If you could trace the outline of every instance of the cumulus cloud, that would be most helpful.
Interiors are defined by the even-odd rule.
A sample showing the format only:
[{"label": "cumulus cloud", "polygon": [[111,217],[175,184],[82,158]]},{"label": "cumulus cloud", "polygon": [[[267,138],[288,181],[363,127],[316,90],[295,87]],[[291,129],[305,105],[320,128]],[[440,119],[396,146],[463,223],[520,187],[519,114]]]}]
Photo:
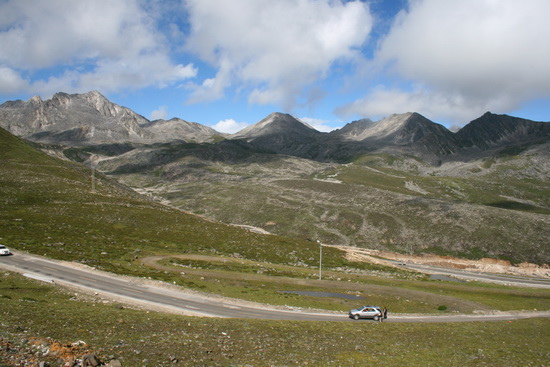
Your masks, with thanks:
[{"label": "cumulus cloud", "polygon": [[515,109],[531,98],[550,96],[550,69],[547,64],[550,57],[550,23],[547,18],[550,13],[550,2],[545,0],[461,0],[411,0],[408,11],[401,11],[386,38],[381,43],[373,61],[379,72],[384,71],[387,75],[405,78],[414,86],[400,89],[374,87],[367,96],[341,109],[340,113],[357,113],[368,116],[392,113],[398,111],[431,111],[435,117],[451,116],[475,118],[487,110],[506,111]]},{"label": "cumulus cloud", "polygon": [[0,93],[4,93],[6,94],[11,92],[15,90],[16,91],[25,89],[29,83],[23,79],[19,73],[11,68],[0,66]]},{"label": "cumulus cloud", "polygon": [[249,126],[250,125],[244,122],[238,122],[233,119],[226,119],[220,121],[216,124],[211,127],[219,132],[232,134],[237,132]]},{"label": "cumulus cloud", "polygon": [[244,85],[250,103],[266,104],[270,103],[279,104],[287,110],[293,107],[301,97],[305,86],[325,77],[335,62],[359,57],[358,48],[366,41],[372,26],[372,18],[367,5],[362,1],[316,0],[233,0],[229,1],[211,0],[186,0],[191,31],[186,48],[217,69],[216,75],[201,85],[195,85],[195,92],[191,98],[191,102],[217,99],[223,96],[226,88],[237,85]]},{"label": "cumulus cloud", "polygon": [[[467,101],[462,94],[450,91],[440,91],[427,89],[420,85],[414,86],[408,89],[390,88],[380,85],[371,89],[368,95],[351,103],[336,109],[336,113],[343,115],[356,114],[376,120],[395,113],[418,112],[431,119],[449,121],[468,122],[482,113],[487,111],[488,107],[484,100],[473,100]],[[500,111],[510,103],[504,98],[499,101],[494,101],[492,106],[495,111]]]},{"label": "cumulus cloud", "polygon": [[329,132],[336,129],[328,124],[332,121],[320,119],[307,117],[300,117],[299,119],[303,122],[307,124],[317,130],[323,132]]},{"label": "cumulus cloud", "polygon": [[67,0],[32,1],[28,0],[8,0],[0,4],[0,49],[10,51],[0,53],[0,67],[11,69],[22,81],[27,73],[35,76],[42,70],[62,67],[64,71],[51,77],[27,84],[15,83],[8,92],[18,92],[25,88],[45,94],[61,90],[68,91],[85,91],[93,89],[109,91],[150,86],[162,87],[195,76],[198,71],[191,65],[176,64],[171,61],[163,35],[154,28],[153,22],[137,0],[122,0],[118,1],[100,0],[71,1]]},{"label": "cumulus cloud", "polygon": [[150,115],[150,120],[155,121],[153,120],[166,119],[167,117],[167,107],[165,106],[161,106],[157,109],[152,111]]}]

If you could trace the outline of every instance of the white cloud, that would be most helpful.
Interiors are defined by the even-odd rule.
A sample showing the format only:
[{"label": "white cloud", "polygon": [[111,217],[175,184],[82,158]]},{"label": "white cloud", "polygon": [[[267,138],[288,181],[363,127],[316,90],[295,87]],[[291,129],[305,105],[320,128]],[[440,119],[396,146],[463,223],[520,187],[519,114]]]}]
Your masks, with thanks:
[{"label": "white cloud", "polygon": [[167,117],[167,106],[161,106],[157,109],[152,111],[150,115],[150,120],[152,121],[162,119],[166,119]]},{"label": "white cloud", "polygon": [[372,19],[367,5],[360,1],[345,2],[340,0],[225,0],[187,0],[191,32],[186,47],[218,70],[214,80],[197,88],[191,100],[196,101],[221,98],[227,87],[242,84],[250,90],[249,102],[262,104],[273,103],[281,105],[288,110],[296,104],[305,86],[326,76],[334,63],[339,60],[351,60],[359,56],[357,49],[365,42],[372,27]]},{"label": "white cloud", "polygon": [[300,117],[299,120],[306,123],[315,129],[322,132],[329,132],[336,129],[338,127],[333,127],[328,124],[332,121],[326,120],[313,118],[305,117]]},{"label": "white cloud", "polygon": [[[29,92],[45,94],[60,91],[85,91],[97,89],[105,92],[150,86],[162,87],[195,76],[198,71],[191,65],[178,65],[171,62],[164,36],[154,28],[153,22],[137,0],[84,0],[80,1],[60,0],[37,1],[23,0],[12,0],[0,3],[0,49],[7,52],[0,52],[0,66],[14,70],[22,80],[25,74],[39,75],[41,70],[58,68],[64,71],[28,84]],[[14,86],[12,92],[25,87],[19,84]]]},{"label": "white cloud", "polygon": [[[339,108],[336,112],[341,115],[346,115],[355,114],[368,117],[374,120],[379,119],[394,113],[418,112],[430,119],[448,121],[468,122],[482,113],[487,111],[487,106],[481,101],[473,101],[467,102],[461,94],[455,93],[436,91],[426,89],[421,86],[417,86],[407,90],[397,89],[391,89],[381,85],[372,89],[368,95],[349,104]],[[504,100],[498,107],[494,105],[495,109],[498,110],[507,104]]]},{"label": "white cloud", "polygon": [[550,96],[550,69],[547,64],[550,59],[550,23],[547,18],[550,13],[550,2],[546,0],[460,0],[410,0],[410,12],[401,12],[388,35],[382,42],[373,62],[377,67],[391,75],[404,78],[416,86],[411,89],[401,89],[375,88],[364,98],[340,110],[341,112],[358,113],[368,116],[415,110],[419,112],[432,111],[434,118],[456,116],[466,122],[488,110],[497,112],[513,110],[529,99]]},{"label": "white cloud", "polygon": [[13,91],[17,91],[25,89],[28,85],[26,81],[21,77],[19,73],[12,69],[7,67],[0,66],[0,93],[5,93],[7,94]]},{"label": "white cloud", "polygon": [[233,119],[226,119],[220,121],[216,124],[211,127],[219,132],[232,134],[237,132],[249,126],[250,125],[244,122],[238,122]]}]

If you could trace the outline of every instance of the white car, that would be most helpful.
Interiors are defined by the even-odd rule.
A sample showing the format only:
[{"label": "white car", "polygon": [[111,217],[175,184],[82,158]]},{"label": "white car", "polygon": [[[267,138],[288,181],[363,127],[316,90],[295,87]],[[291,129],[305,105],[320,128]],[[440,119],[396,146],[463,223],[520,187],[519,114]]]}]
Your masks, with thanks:
[{"label": "white car", "polygon": [[380,317],[383,317],[383,312],[380,307],[376,306],[363,306],[356,309],[350,310],[349,313],[349,317],[354,319],[357,320],[361,318],[370,318],[376,321],[378,321]]},{"label": "white car", "polygon": [[9,249],[5,246],[1,244],[0,245],[0,255],[7,256],[5,255],[10,255],[11,253]]}]

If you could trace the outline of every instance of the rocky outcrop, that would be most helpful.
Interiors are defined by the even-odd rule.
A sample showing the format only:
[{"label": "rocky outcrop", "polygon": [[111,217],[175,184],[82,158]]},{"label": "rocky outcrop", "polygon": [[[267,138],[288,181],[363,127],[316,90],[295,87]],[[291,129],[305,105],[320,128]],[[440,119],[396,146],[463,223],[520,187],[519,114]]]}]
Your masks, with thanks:
[{"label": "rocky outcrop", "polygon": [[61,366],[82,367],[96,367],[100,366],[113,367],[122,367],[120,360],[113,358],[106,358],[109,362],[103,362],[95,353],[91,352],[89,346],[85,343],[81,341],[73,343],[63,343],[47,338],[38,338],[34,337],[22,340],[19,345],[0,336],[0,362],[3,361],[12,366],[36,366],[45,367],[63,365]]},{"label": "rocky outcrop", "polygon": [[223,135],[208,127],[178,119],[151,121],[127,108],[111,102],[97,91],[93,91],[85,94],[76,94],[56,93],[51,99],[44,101],[39,97],[33,97],[27,101],[8,101],[0,106],[0,126],[14,134],[32,141],[72,146],[111,143],[124,143],[129,142],[146,144],[173,141],[177,140],[198,142],[213,141],[216,136]]}]

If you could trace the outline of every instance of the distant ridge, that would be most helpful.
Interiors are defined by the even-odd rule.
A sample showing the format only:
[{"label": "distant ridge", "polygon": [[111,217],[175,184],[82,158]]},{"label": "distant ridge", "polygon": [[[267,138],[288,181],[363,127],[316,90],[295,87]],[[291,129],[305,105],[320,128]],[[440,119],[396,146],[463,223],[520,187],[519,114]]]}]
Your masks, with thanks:
[{"label": "distant ridge", "polygon": [[167,121],[160,120],[153,122],[125,107],[120,106],[109,101],[100,92],[92,91],[84,94],[76,94],[56,93],[51,99],[44,101],[39,97],[35,96],[27,101],[8,101],[0,106],[0,125],[12,133],[32,141],[68,145],[81,145],[128,142],[139,143],[155,143],[176,140],[205,142],[214,140],[214,136],[224,135],[212,129],[202,125],[178,119]]},{"label": "distant ridge", "polygon": [[457,141],[464,147],[474,147],[481,150],[485,150],[497,146],[519,143],[533,143],[545,141],[550,137],[550,123],[546,122],[538,122],[506,115],[499,115],[486,112],[484,115],[474,120],[456,133]]},{"label": "distant ridge", "polygon": [[233,140],[243,140],[255,147],[283,154],[302,156],[309,156],[311,148],[317,144],[319,139],[323,134],[289,114],[275,112],[271,114],[257,123],[246,128],[237,133],[228,137]]},{"label": "distant ridge", "polygon": [[175,142],[214,143],[224,139],[235,141],[261,151],[319,160],[348,160],[359,155],[378,151],[418,156],[434,164],[442,159],[460,159],[490,150],[544,143],[550,140],[550,124],[546,122],[537,122],[510,116],[487,113],[471,122],[455,133],[415,112],[394,114],[376,122],[366,119],[352,122],[337,130],[327,133],[320,132],[289,114],[274,112],[257,123],[231,135],[220,133],[209,127],[177,118],[151,121],[127,108],[113,103],[96,91],[83,94],[56,93],[50,100],[43,101],[40,97],[33,97],[27,101],[8,101],[0,106],[0,125],[15,135],[37,142],[70,146],[128,143],[151,144]]}]

